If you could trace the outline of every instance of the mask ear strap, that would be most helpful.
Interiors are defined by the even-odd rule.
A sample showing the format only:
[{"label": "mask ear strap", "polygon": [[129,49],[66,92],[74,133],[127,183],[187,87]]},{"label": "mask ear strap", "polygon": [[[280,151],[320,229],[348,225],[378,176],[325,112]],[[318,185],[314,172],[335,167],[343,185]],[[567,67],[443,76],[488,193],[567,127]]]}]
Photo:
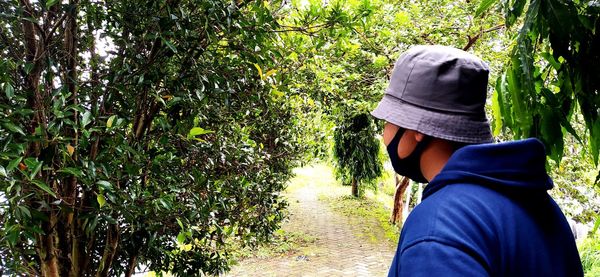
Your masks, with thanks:
[{"label": "mask ear strap", "polygon": [[[399,127],[398,131],[396,133],[388,145],[389,146],[398,145],[400,140],[406,129]],[[424,135],[423,140],[417,144],[417,145],[413,151],[415,153],[419,151],[422,151],[424,147],[426,147],[429,142],[431,141],[431,137],[427,135]]]},{"label": "mask ear strap", "polygon": [[396,133],[388,145],[397,145],[399,142],[402,136],[405,131],[405,129],[401,127],[399,127]]}]

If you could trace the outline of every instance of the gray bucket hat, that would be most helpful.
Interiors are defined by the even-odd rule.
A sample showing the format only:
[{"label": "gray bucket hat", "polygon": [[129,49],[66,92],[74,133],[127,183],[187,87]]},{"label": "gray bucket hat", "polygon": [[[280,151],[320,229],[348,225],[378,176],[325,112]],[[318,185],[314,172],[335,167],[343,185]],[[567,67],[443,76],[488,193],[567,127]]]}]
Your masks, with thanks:
[{"label": "gray bucket hat", "polygon": [[485,106],[489,68],[487,64],[477,57],[462,50],[444,46],[416,46],[403,53],[395,64],[388,88],[378,106],[371,114],[376,117],[406,129],[415,130],[426,135],[452,141],[467,143],[485,143],[493,141],[488,120],[485,113]]}]

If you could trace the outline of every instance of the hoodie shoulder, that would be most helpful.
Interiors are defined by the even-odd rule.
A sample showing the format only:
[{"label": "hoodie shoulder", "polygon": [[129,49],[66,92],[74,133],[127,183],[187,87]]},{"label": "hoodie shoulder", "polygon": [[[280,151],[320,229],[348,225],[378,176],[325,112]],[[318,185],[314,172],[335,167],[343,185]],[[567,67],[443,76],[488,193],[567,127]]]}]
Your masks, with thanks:
[{"label": "hoodie shoulder", "polygon": [[472,145],[461,148],[454,153],[441,171],[426,187],[423,194],[423,198],[427,198],[441,188],[448,185],[458,183],[470,183],[488,187],[498,190],[546,191],[554,186],[546,171],[546,157],[543,144],[538,139],[525,139],[527,140],[514,141],[501,143]]},{"label": "hoodie shoulder", "polygon": [[565,272],[581,272],[579,258],[572,234],[562,212],[545,190],[532,190],[528,191],[514,190],[499,191],[491,187],[465,182],[444,186],[426,199],[411,212],[403,228],[398,253],[400,255],[398,268],[402,267],[402,255],[413,256],[425,255],[433,249],[438,253],[452,253],[469,258],[471,263],[486,271],[498,276],[568,276]]},{"label": "hoodie shoulder", "polygon": [[492,270],[492,266],[497,258],[499,241],[496,231],[501,225],[497,216],[497,208],[502,203],[495,203],[488,201],[498,196],[487,196],[496,193],[488,188],[466,184],[460,184],[443,188],[417,206],[410,214],[405,223],[402,232],[399,249],[399,254],[413,252],[417,249],[429,249],[434,246],[444,253],[450,252],[468,256],[473,262],[486,271]]},{"label": "hoodie shoulder", "polygon": [[504,205],[502,196],[498,197],[497,192],[485,187],[469,184],[459,184],[445,187],[415,207],[408,217],[403,229],[403,236],[402,243],[407,246],[424,239],[430,239],[441,240],[449,244],[464,245],[467,241],[476,237],[483,238],[487,241],[496,239],[493,230],[498,226],[496,208]]}]

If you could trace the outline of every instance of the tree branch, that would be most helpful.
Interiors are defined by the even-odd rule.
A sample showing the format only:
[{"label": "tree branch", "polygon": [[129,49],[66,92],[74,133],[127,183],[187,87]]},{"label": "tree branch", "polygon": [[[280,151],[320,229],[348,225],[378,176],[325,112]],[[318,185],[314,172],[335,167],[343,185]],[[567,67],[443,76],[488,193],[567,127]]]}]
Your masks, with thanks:
[{"label": "tree branch", "polygon": [[51,40],[53,35],[56,30],[68,16],[68,13],[65,12],[61,18],[56,22],[55,23],[47,34],[44,42],[47,43]]},{"label": "tree branch", "polygon": [[505,24],[501,24],[496,26],[485,30],[481,30],[479,33],[472,37],[470,35],[466,36],[468,37],[468,41],[467,45],[464,46],[463,49],[465,51],[469,50],[477,41],[483,34],[501,29],[505,27]]}]

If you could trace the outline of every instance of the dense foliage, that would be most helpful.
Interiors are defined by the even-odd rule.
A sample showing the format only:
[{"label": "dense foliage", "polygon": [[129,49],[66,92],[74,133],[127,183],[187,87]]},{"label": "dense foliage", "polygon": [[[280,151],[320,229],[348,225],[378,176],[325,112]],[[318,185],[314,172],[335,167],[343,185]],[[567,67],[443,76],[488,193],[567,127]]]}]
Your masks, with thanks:
[{"label": "dense foliage", "polygon": [[[380,0],[322,1],[129,0],[124,1],[66,0],[10,0],[0,2],[0,226],[0,272],[47,276],[130,275],[141,266],[184,276],[220,272],[228,268],[230,245],[251,244],[267,240],[283,218],[286,204],[279,195],[297,160],[332,156],[340,181],[356,184],[354,194],[358,195],[382,173],[381,145],[377,138],[382,125],[368,115],[382,96],[396,58],[415,44],[444,44],[471,51],[490,63],[492,80],[498,79],[492,105],[495,135],[539,136],[557,161],[567,148],[562,164],[552,163],[558,203],[579,221],[590,222],[598,209],[597,192],[592,186],[595,168],[586,150],[575,143],[590,137],[591,152],[596,162],[600,147],[598,96],[598,23],[599,6],[592,1],[526,0],[502,1],[502,8],[494,0],[472,1],[400,1],[392,3]],[[579,110],[585,124],[577,123]]]},{"label": "dense foliage", "polygon": [[297,135],[295,113],[278,89],[283,80],[276,70],[282,58],[274,31],[278,26],[264,2],[207,0],[121,1],[20,1],[0,1],[0,86],[0,202],[0,266],[6,273],[48,276],[130,276],[140,264],[157,271],[165,270],[180,275],[196,275],[203,271],[215,273],[227,268],[226,243],[252,243],[266,239],[278,227],[285,204],[278,195],[289,176],[297,151],[294,145]]},{"label": "dense foliage", "polygon": [[306,136],[311,137],[307,145],[315,153],[326,153],[331,144],[333,160],[340,182],[351,184],[353,177],[363,176],[372,181],[378,177],[382,162],[371,143],[381,131],[382,122],[377,121],[371,133],[351,127],[355,119],[369,113],[381,98],[395,61],[402,52],[416,44],[443,44],[473,50],[490,62],[495,75],[503,63],[505,40],[498,35],[503,29],[502,18],[494,13],[480,18],[472,18],[478,3],[463,0],[459,6],[455,1],[408,1],[393,3],[376,1],[333,1],[325,5],[320,1],[293,1],[286,11],[287,15],[281,21],[282,28],[287,31],[280,35],[288,50],[288,65],[296,70],[291,78],[293,86],[289,88],[309,111],[305,125],[312,126],[316,114],[322,127],[306,131]]},{"label": "dense foliage", "polygon": [[[600,7],[596,1],[524,0],[504,1],[503,8],[506,15],[506,24],[510,26],[519,21],[520,17],[524,14],[523,23],[518,33],[511,57],[501,77],[497,80],[494,109],[496,118],[503,118],[496,125],[496,134],[504,126],[509,127],[516,138],[538,137],[546,144],[550,157],[557,161],[562,158],[564,146],[564,133],[569,132],[578,139],[588,138],[593,159],[597,164],[600,147],[600,119],[598,94],[600,89],[600,70],[597,65],[600,61],[600,37],[596,34],[600,26]],[[587,132],[577,132],[571,124],[572,115],[578,112],[583,115]],[[481,3],[481,12],[494,5],[495,1],[486,0]]]},{"label": "dense foliage", "polygon": [[352,195],[356,197],[363,195],[365,186],[369,184],[374,188],[374,181],[382,175],[383,168],[379,158],[379,140],[373,136],[374,126],[373,118],[368,114],[351,115],[347,114],[350,118],[343,118],[334,131],[334,141],[333,154],[336,164],[336,177],[341,180],[343,184],[352,185]]},{"label": "dense foliage", "polygon": [[[587,224],[590,228],[600,211],[600,190],[594,183],[597,173],[593,160],[587,151],[585,151],[585,145],[579,144],[574,137],[566,135],[565,140],[565,154],[560,163],[549,159],[550,173],[554,183],[554,187],[550,192],[565,214],[577,222]],[[582,123],[579,124],[573,123],[575,130],[580,130],[585,127]]]},{"label": "dense foliage", "polygon": [[551,0],[547,1],[527,0],[506,1],[482,0],[476,14],[481,16],[501,10],[507,26],[517,27],[512,49],[500,76],[496,79],[492,107],[494,118],[494,135],[504,134],[516,138],[537,137],[545,143],[548,155],[555,161],[548,163],[556,186],[551,192],[567,215],[581,222],[590,223],[600,212],[599,190],[596,184],[600,176],[597,169],[600,144],[600,129],[598,92],[600,71],[596,65],[600,62],[600,37],[596,34],[600,23],[600,7],[596,1],[567,1]]}]

